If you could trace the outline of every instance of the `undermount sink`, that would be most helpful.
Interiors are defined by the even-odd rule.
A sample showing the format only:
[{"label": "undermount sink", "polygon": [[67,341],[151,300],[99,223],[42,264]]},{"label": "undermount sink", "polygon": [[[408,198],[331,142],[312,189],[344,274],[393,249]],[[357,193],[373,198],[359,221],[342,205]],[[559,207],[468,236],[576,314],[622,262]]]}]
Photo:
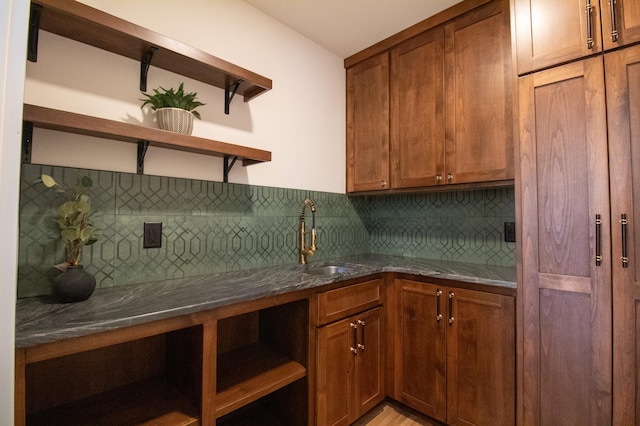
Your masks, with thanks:
[{"label": "undermount sink", "polygon": [[342,274],[346,274],[351,272],[355,269],[348,267],[337,265],[326,265],[324,266],[314,267],[306,269],[303,272],[307,274],[314,275],[326,276]]}]

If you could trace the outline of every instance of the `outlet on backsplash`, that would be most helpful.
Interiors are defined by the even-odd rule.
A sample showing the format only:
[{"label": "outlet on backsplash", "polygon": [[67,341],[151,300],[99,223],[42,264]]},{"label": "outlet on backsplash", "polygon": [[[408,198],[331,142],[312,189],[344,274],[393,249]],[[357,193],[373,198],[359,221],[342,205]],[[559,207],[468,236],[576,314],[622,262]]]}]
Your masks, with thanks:
[{"label": "outlet on backsplash", "polygon": [[516,242],[516,237],[515,222],[504,222],[504,241],[507,242]]},{"label": "outlet on backsplash", "polygon": [[160,248],[162,245],[162,222],[144,222],[144,235],[143,248]]}]

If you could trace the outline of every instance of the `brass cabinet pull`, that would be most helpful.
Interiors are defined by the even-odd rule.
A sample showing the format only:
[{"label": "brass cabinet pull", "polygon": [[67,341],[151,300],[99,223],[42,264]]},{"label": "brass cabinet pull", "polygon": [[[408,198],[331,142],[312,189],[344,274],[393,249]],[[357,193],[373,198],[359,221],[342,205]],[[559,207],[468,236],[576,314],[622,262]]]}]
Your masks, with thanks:
[{"label": "brass cabinet pull", "polygon": [[442,176],[438,174],[437,176],[436,174],[436,183],[439,184],[440,184],[442,180]]},{"label": "brass cabinet pull", "polygon": [[350,323],[351,328],[352,326],[353,340],[353,345],[350,349],[353,354],[357,355],[358,350],[357,337],[357,323]]},{"label": "brass cabinet pull", "polygon": [[447,178],[448,183],[451,183],[453,180],[453,175],[452,173],[448,173]]},{"label": "brass cabinet pull", "polygon": [[621,259],[623,269],[628,267],[629,260],[627,252],[627,241],[626,243],[627,235],[627,225],[628,223],[626,214],[621,214],[621,221],[620,219],[621,227],[621,233],[622,255]]},{"label": "brass cabinet pull", "polygon": [[586,0],[586,14],[587,44],[587,48],[592,49],[594,45],[593,37],[592,18],[592,11],[593,7],[591,4],[591,0]]},{"label": "brass cabinet pull", "polygon": [[612,29],[611,34],[611,38],[613,42],[617,42],[618,40],[618,35],[616,17],[616,10],[615,6],[616,4],[616,0],[610,0],[609,3],[610,7],[611,19],[611,27]]},{"label": "brass cabinet pull", "polygon": [[441,313],[440,296],[441,298],[442,292],[440,289],[437,289],[436,294],[436,322],[440,322],[443,317]]},{"label": "brass cabinet pull", "polygon": [[452,325],[454,321],[453,308],[453,300],[454,294],[453,292],[449,292],[448,294],[449,302],[449,314],[448,323],[450,326]]},{"label": "brass cabinet pull", "polygon": [[595,223],[596,227],[596,231],[595,238],[596,238],[595,245],[595,256],[596,266],[601,266],[602,259],[601,250],[601,231],[602,223],[600,214],[596,214]]},{"label": "brass cabinet pull", "polygon": [[387,183],[385,180],[382,180],[381,183],[381,188],[382,188],[386,187]]},{"label": "brass cabinet pull", "polygon": [[359,320],[356,322],[360,325],[361,331],[361,344],[359,344],[357,345],[360,350],[363,351],[365,350],[365,321],[363,320]]}]

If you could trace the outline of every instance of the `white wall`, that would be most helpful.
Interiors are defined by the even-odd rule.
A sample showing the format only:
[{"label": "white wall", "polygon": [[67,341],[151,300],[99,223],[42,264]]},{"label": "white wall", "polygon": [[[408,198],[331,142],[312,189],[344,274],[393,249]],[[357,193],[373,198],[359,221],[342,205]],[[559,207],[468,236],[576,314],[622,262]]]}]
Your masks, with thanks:
[{"label": "white wall", "polygon": [[[345,75],[342,59],[291,30],[244,2],[237,0],[191,0],[187,2],[172,0],[82,0],[87,4],[202,50],[273,80],[273,89],[245,104],[239,95],[232,102],[230,115],[223,114],[224,91],[153,67],[149,71],[148,90],[158,86],[170,87],[184,81],[187,90],[196,91],[206,106],[200,109],[203,119],[194,124],[194,135],[271,151],[273,161],[245,168],[236,164],[230,175],[231,182],[345,193]],[[154,126],[151,115],[140,110],[139,63],[134,61],[41,31],[38,63],[27,63],[25,102],[54,108]],[[121,143],[40,130],[34,134],[33,162],[129,172],[135,172],[136,145]],[[145,161],[145,173],[210,180],[222,180],[221,160],[214,157],[150,148]]]},{"label": "white wall", "polygon": [[0,271],[0,341],[0,424],[9,425],[14,423],[14,353],[15,327],[15,311],[17,268],[18,221],[18,189],[20,162],[20,140],[22,112],[18,106],[22,104],[22,100],[25,70],[26,34],[29,0],[2,0],[0,4],[0,216],[0,257],[2,264]]}]

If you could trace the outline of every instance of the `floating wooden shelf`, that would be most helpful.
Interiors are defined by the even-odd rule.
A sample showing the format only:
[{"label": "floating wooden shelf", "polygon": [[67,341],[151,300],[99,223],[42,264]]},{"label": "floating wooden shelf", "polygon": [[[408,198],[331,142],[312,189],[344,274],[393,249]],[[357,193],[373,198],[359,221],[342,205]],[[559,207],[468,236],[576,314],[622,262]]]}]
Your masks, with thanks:
[{"label": "floating wooden shelf", "polygon": [[[240,82],[235,93],[242,95],[245,102],[271,89],[272,81],[267,78],[160,34],[78,2],[69,0],[36,0],[31,3],[42,7],[39,11],[39,28],[46,31],[93,46],[139,61],[144,61],[151,51],[150,64],[154,66],[224,89],[231,87]],[[30,42],[30,49],[37,49],[37,35],[35,40]]]},{"label": "floating wooden shelf", "polygon": [[176,425],[187,426],[200,424],[199,411],[179,390],[167,384],[164,378],[148,380],[119,388],[69,404],[47,410],[29,417],[27,424],[34,425],[122,425],[150,424],[157,425]]},{"label": "floating wooden shelf", "polygon": [[300,364],[279,354],[263,345],[255,344],[218,356],[217,377],[217,392],[215,398],[216,418],[221,417],[270,393],[306,376],[306,368]]},{"label": "floating wooden shelf", "polygon": [[158,129],[68,112],[32,105],[24,104],[23,120],[32,123],[34,127],[61,131],[133,143],[148,141],[150,146],[154,146],[221,157],[236,157],[243,160],[244,166],[262,162],[271,161],[271,152],[198,137],[183,135]]}]

